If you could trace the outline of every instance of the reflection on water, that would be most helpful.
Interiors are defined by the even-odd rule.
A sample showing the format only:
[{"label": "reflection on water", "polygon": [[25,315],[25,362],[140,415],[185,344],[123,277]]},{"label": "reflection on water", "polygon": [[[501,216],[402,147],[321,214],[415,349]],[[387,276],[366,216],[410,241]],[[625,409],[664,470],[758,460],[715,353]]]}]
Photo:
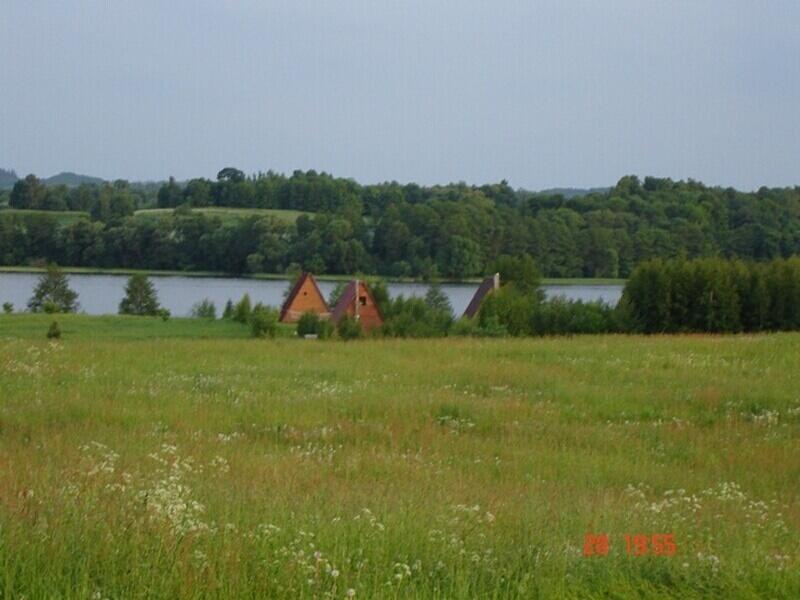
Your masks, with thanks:
[{"label": "reflection on water", "polygon": [[[176,316],[188,316],[194,303],[206,298],[214,302],[220,314],[228,298],[237,301],[245,293],[249,294],[253,302],[261,302],[267,305],[280,306],[289,284],[288,280],[264,280],[232,278],[166,276],[153,276],[152,280],[157,290],[160,303]],[[117,313],[119,303],[123,296],[127,277],[119,275],[74,275],[69,275],[70,286],[78,293],[82,312],[93,315]],[[622,285],[548,285],[543,287],[548,296],[562,295],[568,298],[588,301],[599,300],[615,305],[621,295]],[[38,278],[38,274],[20,273],[2,273],[0,277],[0,303],[12,302],[16,310],[22,310],[26,305]],[[443,284],[442,288],[449,298],[456,315],[462,314],[479,284]],[[389,282],[388,286],[390,295],[423,296],[428,288],[428,284]],[[318,281],[321,291],[327,298],[335,286],[334,282]]]}]

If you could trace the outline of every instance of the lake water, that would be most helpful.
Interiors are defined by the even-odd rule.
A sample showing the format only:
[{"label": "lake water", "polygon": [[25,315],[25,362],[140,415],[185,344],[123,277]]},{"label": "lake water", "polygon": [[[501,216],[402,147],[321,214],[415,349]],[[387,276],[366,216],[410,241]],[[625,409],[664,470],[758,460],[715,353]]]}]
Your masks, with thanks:
[{"label": "lake water", "polygon": [[[258,302],[277,307],[282,304],[284,293],[289,284],[289,280],[265,280],[233,278],[167,276],[152,276],[151,280],[156,288],[161,305],[169,309],[174,316],[188,316],[194,304],[206,297],[215,303],[219,315],[227,300],[237,301],[247,292],[254,303]],[[80,310],[91,315],[116,314],[123,295],[127,277],[119,275],[85,275],[71,274],[68,283],[79,295]],[[620,299],[622,285],[548,285],[543,287],[549,297],[558,295],[586,301],[600,300],[613,305]],[[38,274],[22,273],[0,273],[0,303],[12,302],[16,311],[24,309],[38,280]],[[463,313],[479,284],[443,284],[442,288],[449,298],[457,316]],[[388,282],[389,295],[424,296],[428,288],[428,284]],[[322,292],[328,298],[336,283],[327,281],[317,281]]]}]

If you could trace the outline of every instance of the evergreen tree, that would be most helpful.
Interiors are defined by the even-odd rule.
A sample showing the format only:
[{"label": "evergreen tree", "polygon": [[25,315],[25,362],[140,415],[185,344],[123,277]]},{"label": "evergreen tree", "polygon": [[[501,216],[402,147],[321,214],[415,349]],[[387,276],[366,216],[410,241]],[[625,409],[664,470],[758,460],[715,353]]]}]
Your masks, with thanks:
[{"label": "evergreen tree", "polygon": [[233,310],[232,319],[237,322],[245,324],[249,320],[253,310],[249,294],[245,293],[239,302],[235,306]]},{"label": "evergreen tree", "polygon": [[155,288],[151,281],[145,275],[137,274],[130,277],[125,288],[125,295],[119,306],[119,313],[127,315],[148,316],[156,316],[160,314],[160,309]]},{"label": "evergreen tree", "polygon": [[430,286],[425,295],[425,303],[433,310],[452,315],[453,312],[452,305],[448,297],[444,292],[440,284],[438,283],[433,283]]},{"label": "evergreen tree", "polygon": [[234,306],[232,300],[228,299],[225,305],[222,317],[224,319],[232,319],[234,312]]},{"label": "evergreen tree", "polygon": [[31,298],[28,303],[28,309],[33,312],[59,312],[64,313],[77,312],[79,305],[77,301],[78,294],[69,287],[67,276],[56,265],[50,264],[45,273],[41,275]]}]

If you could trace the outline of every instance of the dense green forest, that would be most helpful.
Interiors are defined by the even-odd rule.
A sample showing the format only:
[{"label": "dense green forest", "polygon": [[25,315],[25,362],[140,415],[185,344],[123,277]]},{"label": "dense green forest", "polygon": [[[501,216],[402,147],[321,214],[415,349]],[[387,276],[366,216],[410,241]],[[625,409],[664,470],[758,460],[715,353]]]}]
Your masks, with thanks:
[{"label": "dense green forest", "polygon": [[800,329],[800,257],[786,260],[774,260],[759,263],[716,259],[700,259],[689,261],[680,259],[666,260],[656,259],[644,262],[637,267],[626,284],[620,307],[625,316],[626,331],[650,333],[677,332],[721,332],[795,330]]},{"label": "dense green forest", "polygon": [[[366,273],[397,276],[461,278],[483,275],[500,255],[532,255],[545,277],[628,277],[638,263],[655,258],[732,257],[761,260],[800,254],[800,188],[762,188],[754,193],[652,177],[624,176],[614,187],[568,198],[559,193],[537,193],[514,189],[505,182],[480,186],[457,184],[427,187],[393,182],[366,186],[324,173],[295,171],[291,176],[271,172],[248,176],[235,168],[220,170],[216,180],[198,179],[180,183],[172,179],[162,184],[132,184],[124,181],[76,186],[46,185],[32,175],[18,181],[0,197],[0,239],[0,265],[22,265],[46,261],[73,266],[222,271],[234,274],[253,272],[283,272],[300,267],[318,273]],[[264,213],[231,220],[191,210],[203,207],[286,209],[308,212],[292,223]],[[157,218],[142,218],[133,213],[141,208],[175,208]],[[86,216],[67,220],[57,218],[60,211],[81,211]]]}]

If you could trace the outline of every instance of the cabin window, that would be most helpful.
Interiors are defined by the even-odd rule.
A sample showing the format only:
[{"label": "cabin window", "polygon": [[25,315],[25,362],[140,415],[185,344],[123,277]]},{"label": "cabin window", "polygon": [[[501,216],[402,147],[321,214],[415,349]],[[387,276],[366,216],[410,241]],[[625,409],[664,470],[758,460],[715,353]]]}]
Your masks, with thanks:
[{"label": "cabin window", "polygon": [[359,302],[361,306],[366,306],[367,302],[367,300],[366,296],[360,296],[359,298]]}]

